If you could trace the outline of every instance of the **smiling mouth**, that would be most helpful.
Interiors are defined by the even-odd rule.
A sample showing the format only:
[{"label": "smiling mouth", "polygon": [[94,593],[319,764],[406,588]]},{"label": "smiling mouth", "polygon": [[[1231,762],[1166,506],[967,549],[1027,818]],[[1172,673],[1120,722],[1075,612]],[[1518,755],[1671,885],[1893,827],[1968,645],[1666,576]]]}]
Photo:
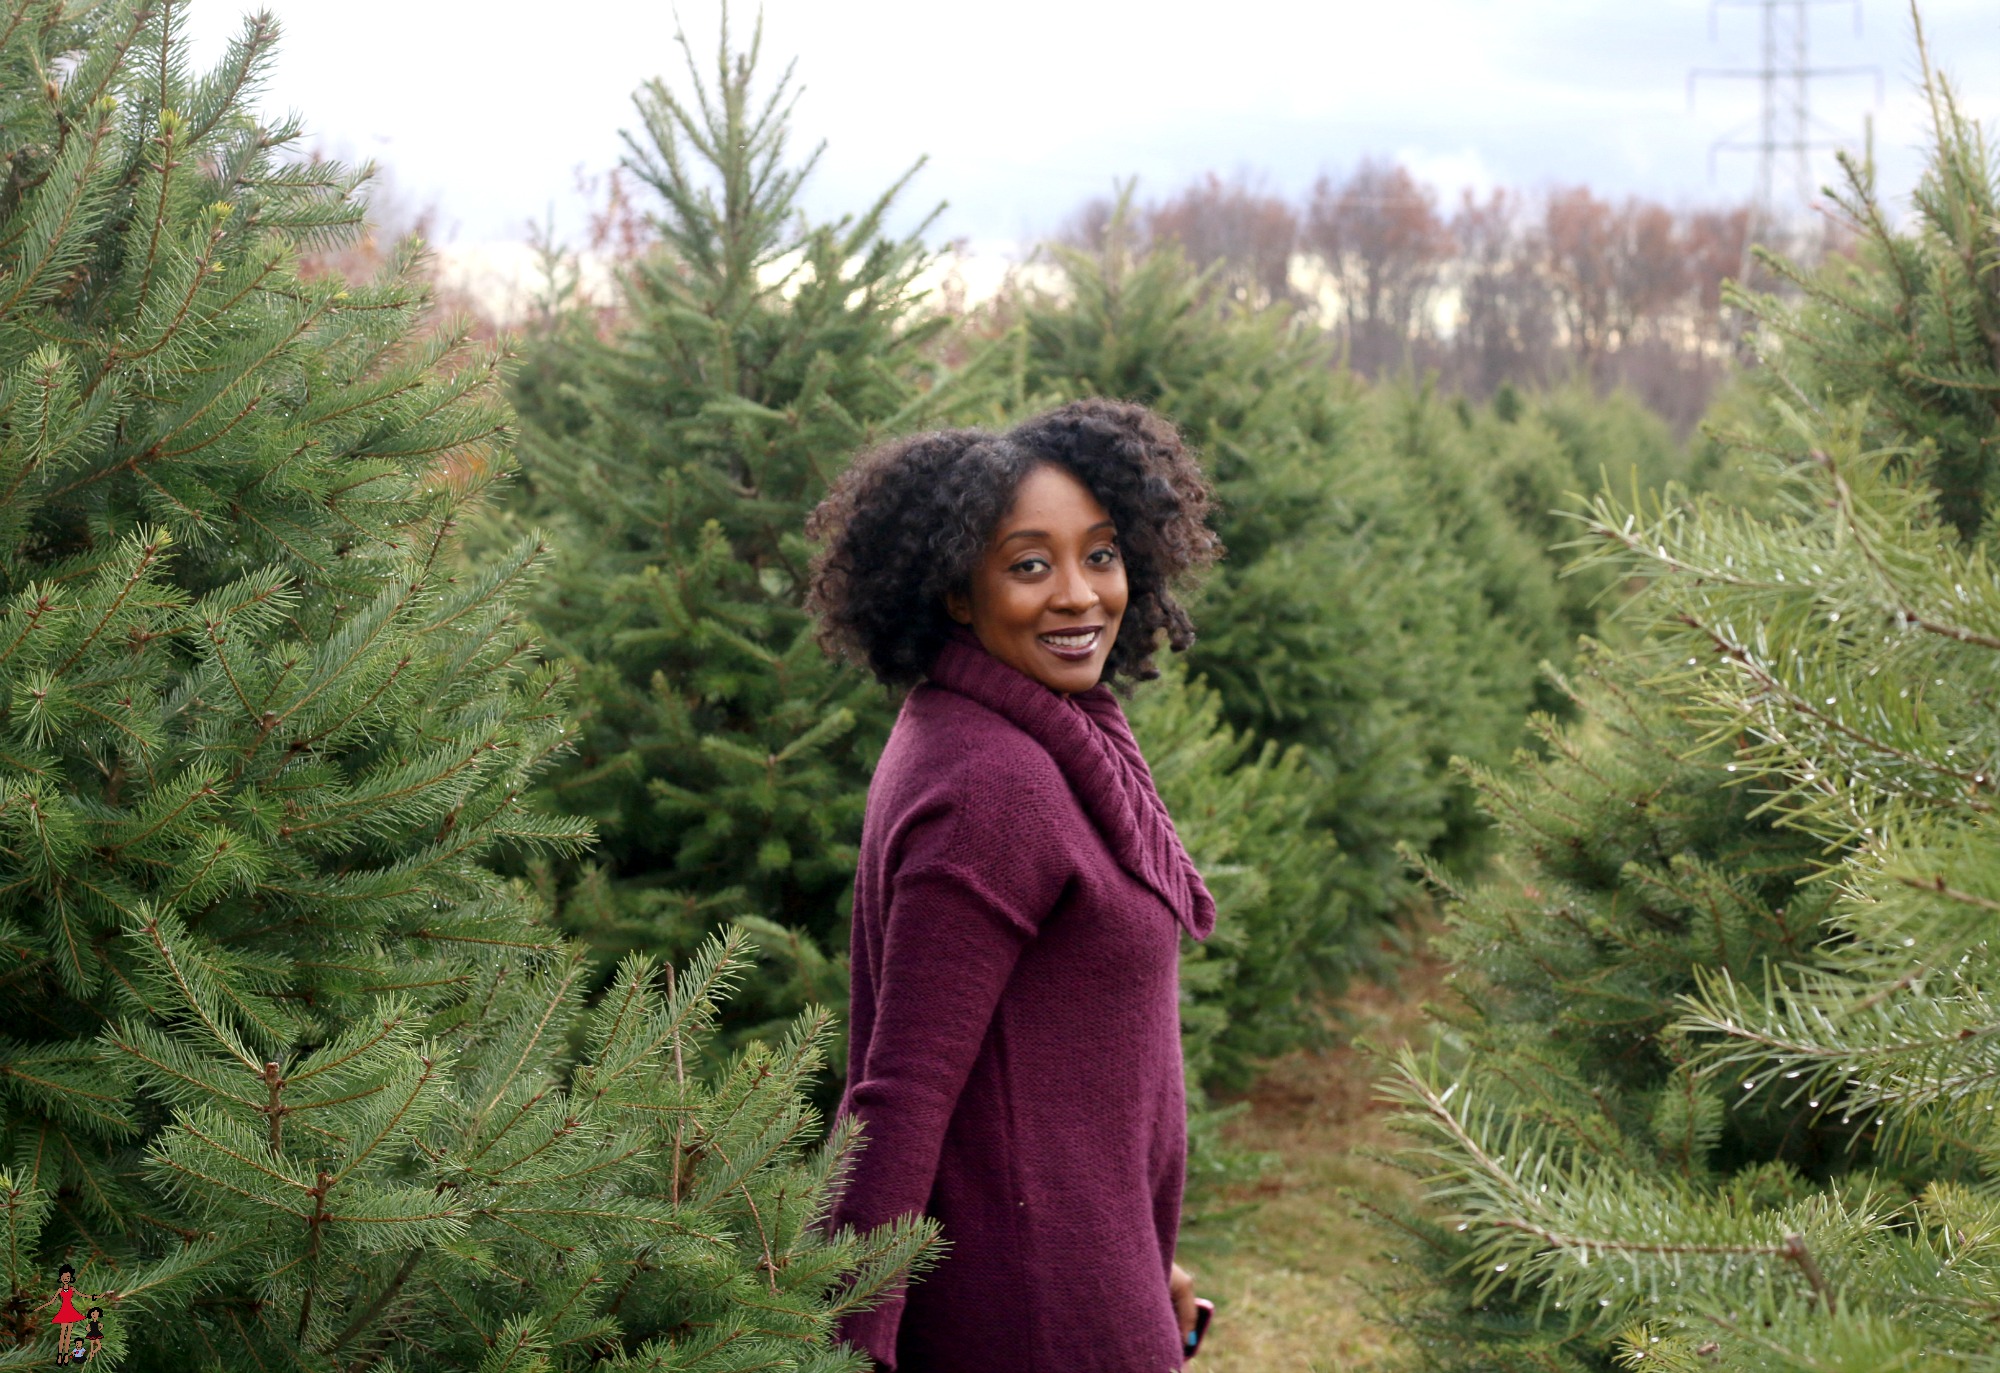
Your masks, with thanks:
[{"label": "smiling mouth", "polygon": [[1094,650],[1102,634],[1102,626],[1092,626],[1079,629],[1037,635],[1038,641],[1064,656],[1079,656],[1087,654]]}]

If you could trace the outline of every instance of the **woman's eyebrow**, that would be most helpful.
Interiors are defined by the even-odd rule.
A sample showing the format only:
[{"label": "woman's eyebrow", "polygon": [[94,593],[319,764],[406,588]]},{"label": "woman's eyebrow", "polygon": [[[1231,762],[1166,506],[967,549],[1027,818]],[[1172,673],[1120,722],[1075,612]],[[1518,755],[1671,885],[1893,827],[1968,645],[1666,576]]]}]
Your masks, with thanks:
[{"label": "woman's eyebrow", "polygon": [[[1005,536],[1000,540],[1002,544],[1018,539],[1025,538],[1047,539],[1051,536],[1046,531],[1036,530],[1019,530]],[[1115,522],[1108,519],[1090,527],[1085,533],[1093,533],[1100,529],[1111,528],[1115,529]]]}]

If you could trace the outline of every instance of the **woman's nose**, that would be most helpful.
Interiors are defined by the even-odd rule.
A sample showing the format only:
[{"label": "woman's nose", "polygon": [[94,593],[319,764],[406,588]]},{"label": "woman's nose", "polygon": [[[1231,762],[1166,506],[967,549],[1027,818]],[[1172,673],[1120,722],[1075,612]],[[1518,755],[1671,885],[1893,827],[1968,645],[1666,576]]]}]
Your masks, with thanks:
[{"label": "woman's nose", "polygon": [[1061,609],[1088,609],[1098,601],[1099,597],[1081,565],[1069,565],[1060,571],[1051,604]]}]

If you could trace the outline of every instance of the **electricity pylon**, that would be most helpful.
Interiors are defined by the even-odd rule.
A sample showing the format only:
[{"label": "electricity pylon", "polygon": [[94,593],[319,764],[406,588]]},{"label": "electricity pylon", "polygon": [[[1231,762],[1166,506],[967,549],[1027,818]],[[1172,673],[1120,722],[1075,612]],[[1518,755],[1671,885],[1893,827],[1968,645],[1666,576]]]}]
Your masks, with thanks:
[{"label": "electricity pylon", "polygon": [[[1815,194],[1809,159],[1811,151],[1846,146],[1841,132],[1810,112],[1810,82],[1819,78],[1873,75],[1878,106],[1882,100],[1882,70],[1874,64],[1814,67],[1809,60],[1809,11],[1812,6],[1835,3],[1851,5],[1856,35],[1861,31],[1862,0],[1711,0],[1710,37],[1715,38],[1720,8],[1754,8],[1762,12],[1762,61],[1757,67],[1694,69],[1688,76],[1688,100],[1692,109],[1696,82],[1701,78],[1756,80],[1760,85],[1761,107],[1756,123],[1739,126],[1710,146],[1709,160],[1712,179],[1718,154],[1734,150],[1758,153],[1755,204],[1767,223],[1786,218],[1808,206]],[[1781,162],[1790,185],[1790,195],[1780,201]]]}]

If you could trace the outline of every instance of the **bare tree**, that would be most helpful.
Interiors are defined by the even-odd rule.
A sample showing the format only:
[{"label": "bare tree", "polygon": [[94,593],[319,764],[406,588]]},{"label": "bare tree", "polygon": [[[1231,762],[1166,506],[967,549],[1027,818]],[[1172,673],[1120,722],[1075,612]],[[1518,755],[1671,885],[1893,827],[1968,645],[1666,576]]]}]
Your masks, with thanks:
[{"label": "bare tree", "polygon": [[1546,248],[1545,268],[1554,293],[1567,347],[1575,354],[1583,371],[1596,377],[1598,359],[1614,347],[1615,280],[1612,260],[1613,206],[1595,197],[1585,186],[1553,191],[1544,207],[1543,238]]},{"label": "bare tree", "polygon": [[1218,283],[1234,298],[1257,307],[1293,299],[1289,264],[1300,232],[1296,214],[1282,198],[1262,192],[1240,181],[1226,184],[1212,172],[1164,203],[1149,208],[1145,217],[1148,236],[1153,242],[1177,241],[1198,266],[1218,265]]},{"label": "bare tree", "polygon": [[1412,337],[1427,327],[1427,312],[1452,247],[1451,232],[1438,214],[1436,191],[1417,182],[1404,167],[1365,159],[1347,180],[1337,184],[1323,175],[1315,186],[1306,215],[1305,246],[1316,255],[1336,284],[1351,365],[1370,376],[1400,366],[1410,357]]},{"label": "bare tree", "polygon": [[[1240,179],[1228,182],[1211,172],[1164,201],[1131,206],[1131,184],[1121,187],[1118,196],[1095,196],[1078,207],[1058,230],[1056,241],[1094,253],[1104,251],[1115,224],[1120,228],[1123,250],[1141,253],[1174,243],[1197,268],[1214,269],[1212,288],[1252,308],[1298,303],[1290,281],[1290,264],[1299,233],[1296,213],[1287,202]],[[1118,220],[1120,197],[1128,198],[1125,218]]]},{"label": "bare tree", "polygon": [[[1481,197],[1465,191],[1448,220],[1439,214],[1437,193],[1398,164],[1365,160],[1344,181],[1322,176],[1301,210],[1247,184],[1209,175],[1166,200],[1133,210],[1127,185],[1122,220],[1114,197],[1091,200],[1074,212],[1061,236],[1073,244],[1101,252],[1114,223],[1120,225],[1120,251],[1138,253],[1173,242],[1199,265],[1221,264],[1214,280],[1235,299],[1254,306],[1299,301],[1289,285],[1292,255],[1301,251],[1320,262],[1338,296],[1333,326],[1344,337],[1350,366],[1371,377],[1408,365],[1438,372],[1448,384],[1474,397],[1492,396],[1503,384],[1536,388],[1581,376],[1599,389],[1627,387],[1685,434],[1697,423],[1740,351],[1736,322],[1724,301],[1726,280],[1772,289],[1749,246],[1764,237],[1752,213],[1743,207],[1678,209],[1636,196],[1613,202],[1577,185],[1536,197],[1498,188]],[[1788,237],[1781,247],[1796,260],[1841,252],[1838,224],[1814,238]]]},{"label": "bare tree", "polygon": [[1557,331],[1553,297],[1540,265],[1539,233],[1526,220],[1521,196],[1496,187],[1482,202],[1465,190],[1450,229],[1459,254],[1453,266],[1458,309],[1447,355],[1458,387],[1482,398],[1505,383],[1540,385],[1550,381]]}]

